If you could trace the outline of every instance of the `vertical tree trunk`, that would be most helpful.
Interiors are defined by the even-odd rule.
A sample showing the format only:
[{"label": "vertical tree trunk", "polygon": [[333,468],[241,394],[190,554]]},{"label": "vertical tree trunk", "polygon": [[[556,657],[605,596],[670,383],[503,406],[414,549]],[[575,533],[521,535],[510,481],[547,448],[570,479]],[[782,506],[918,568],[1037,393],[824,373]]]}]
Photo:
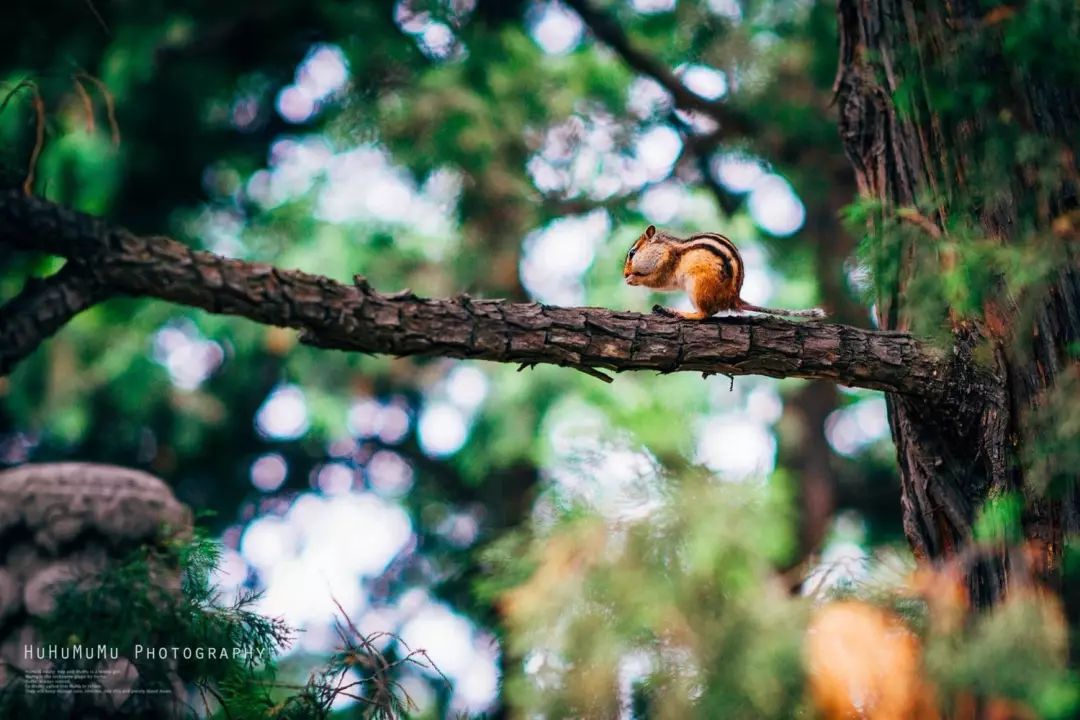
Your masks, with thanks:
[{"label": "vertical tree trunk", "polygon": [[[887,398],[901,474],[905,532],[917,557],[936,559],[950,556],[971,540],[974,519],[987,500],[1014,491],[1024,498],[1021,530],[1048,576],[1055,577],[1064,534],[1080,531],[1080,507],[1073,489],[1077,468],[1051,468],[1051,475],[1074,475],[1063,490],[1033,479],[1030,460],[1038,418],[1062,391],[1077,400],[1075,343],[1080,339],[1080,277],[1076,260],[1077,176],[1075,160],[1080,128],[1080,84],[1067,82],[1037,55],[1054,52],[1054,43],[1076,43],[1076,3],[1049,1],[996,7],[973,1],[839,0],[840,61],[836,85],[842,137],[869,216],[870,234],[893,261],[879,265],[877,315],[882,328],[917,330],[930,278],[974,293],[970,272],[980,267],[971,253],[1043,251],[1053,258],[1052,269],[1018,290],[1010,271],[986,266],[987,292],[968,308],[958,308],[943,293],[939,320],[949,325],[960,358],[985,379],[969,388],[961,387],[948,408],[896,396]],[[1012,580],[1006,557],[978,563],[969,577],[974,602],[985,605],[998,598]],[[1017,48],[1041,26],[1046,47],[1033,52],[1032,63],[1018,61]],[[1026,158],[1025,147],[1045,148],[1038,160]]]}]

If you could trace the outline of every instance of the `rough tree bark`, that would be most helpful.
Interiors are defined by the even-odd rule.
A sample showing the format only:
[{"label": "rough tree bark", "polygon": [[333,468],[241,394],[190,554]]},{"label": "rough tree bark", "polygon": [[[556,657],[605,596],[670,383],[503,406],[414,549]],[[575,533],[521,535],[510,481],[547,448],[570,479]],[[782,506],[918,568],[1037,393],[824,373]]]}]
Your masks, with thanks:
[{"label": "rough tree bark", "polygon": [[71,317],[98,299],[114,294],[154,297],[214,312],[242,316],[267,324],[297,328],[304,343],[323,348],[398,355],[438,355],[534,365],[546,363],[568,366],[608,379],[599,369],[674,371],[825,379],[849,385],[935,398],[946,403],[965,401],[954,395],[954,371],[966,372],[964,365],[904,333],[868,331],[832,323],[797,323],[768,318],[725,318],[701,323],[597,308],[565,308],[473,298],[421,299],[408,292],[386,295],[374,291],[362,277],[347,286],[324,277],[226,258],[193,249],[163,236],[141,237],[83,214],[14,191],[0,194],[0,242],[26,251],[43,251],[66,257],[71,267],[44,281],[35,281],[0,311],[0,372],[5,372]]},{"label": "rough tree bark", "polygon": [[[1080,129],[1080,87],[1055,87],[1047,79],[1017,68],[1006,58],[1005,29],[1017,8],[1004,6],[987,15],[982,3],[890,0],[840,0],[838,8],[841,54],[836,86],[842,136],[863,196],[880,203],[879,227],[898,217],[920,228],[923,238],[902,245],[895,290],[881,295],[877,307],[881,326],[900,331],[909,328],[911,299],[905,293],[913,279],[949,271],[955,259],[948,245],[950,227],[959,219],[1002,246],[1024,242],[1032,224],[1049,234],[1054,219],[1077,208],[1075,159]],[[979,320],[950,319],[959,346],[980,347],[981,364],[994,379],[969,405],[967,415],[943,415],[933,402],[910,396],[888,395],[889,415],[901,470],[905,532],[916,554],[928,558],[948,557],[971,539],[973,519],[986,500],[1012,490],[1027,494],[1022,526],[1049,579],[1056,575],[1064,535],[1080,531],[1080,509],[1075,492],[1052,498],[1026,491],[1022,454],[1031,437],[1024,418],[1075,364],[1066,350],[1080,338],[1080,284],[1075,251],[1065,247],[1067,260],[1038,294],[1034,318],[1025,323],[1015,300],[999,288],[985,303]],[[1070,182],[1063,182],[1039,210],[1031,172],[1012,157],[1001,187],[980,206],[958,206],[978,191],[973,172],[985,159],[999,118],[1023,131],[1059,143]],[[1012,582],[1006,558],[987,559],[975,567],[968,579],[975,603],[993,603]],[[943,78],[955,78],[960,55],[979,64],[980,81],[995,84],[989,101],[980,106],[961,95],[940,95]]]}]

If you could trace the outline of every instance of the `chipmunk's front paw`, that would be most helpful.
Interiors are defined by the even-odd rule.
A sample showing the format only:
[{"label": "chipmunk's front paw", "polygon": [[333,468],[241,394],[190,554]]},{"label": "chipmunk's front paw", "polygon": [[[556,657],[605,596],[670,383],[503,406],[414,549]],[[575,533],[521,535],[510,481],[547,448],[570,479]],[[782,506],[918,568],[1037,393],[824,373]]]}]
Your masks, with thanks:
[{"label": "chipmunk's front paw", "polygon": [[677,318],[679,315],[676,311],[658,304],[653,306],[652,311],[655,314],[661,315],[667,317]]}]

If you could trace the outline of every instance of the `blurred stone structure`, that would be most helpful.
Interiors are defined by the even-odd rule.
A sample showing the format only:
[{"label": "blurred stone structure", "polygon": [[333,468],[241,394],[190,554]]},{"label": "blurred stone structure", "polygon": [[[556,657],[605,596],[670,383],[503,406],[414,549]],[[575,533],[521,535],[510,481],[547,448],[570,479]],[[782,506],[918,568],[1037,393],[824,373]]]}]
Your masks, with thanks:
[{"label": "blurred stone structure", "polygon": [[[190,510],[176,499],[167,483],[145,472],[115,466],[87,463],[28,464],[0,472],[0,693],[28,673],[49,672],[51,661],[37,657],[41,647],[33,623],[51,614],[59,591],[75,582],[92,589],[94,576],[141,545],[191,533],[192,522]],[[81,714],[89,707],[95,708],[94,716],[172,715],[164,704],[175,705],[174,699],[166,695],[131,697],[139,673],[121,649],[115,658],[107,654],[101,679],[102,691],[65,698],[58,692],[41,701],[63,704],[68,711]],[[175,570],[165,570],[162,577],[163,588],[179,592],[179,577]]]}]

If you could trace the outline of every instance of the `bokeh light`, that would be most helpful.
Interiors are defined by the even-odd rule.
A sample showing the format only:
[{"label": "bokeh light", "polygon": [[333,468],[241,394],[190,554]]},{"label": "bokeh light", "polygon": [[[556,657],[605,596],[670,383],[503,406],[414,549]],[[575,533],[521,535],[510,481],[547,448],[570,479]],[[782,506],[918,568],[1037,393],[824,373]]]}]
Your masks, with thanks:
[{"label": "bokeh light", "polygon": [[703,422],[697,436],[695,459],[726,479],[735,480],[761,479],[771,473],[775,465],[776,443],[772,432],[764,425],[748,420],[737,420],[725,414],[708,418]]},{"label": "bokeh light", "polygon": [[339,47],[327,44],[319,44],[310,49],[307,55],[297,68],[294,83],[281,89],[276,99],[276,109],[283,119],[294,124],[304,123],[313,117],[327,99],[342,90],[349,80],[348,64],[343,52]]},{"label": "bokeh light", "polygon": [[631,0],[631,4],[635,11],[645,14],[650,14],[663,12],[667,12],[673,10],[676,4],[676,0]]},{"label": "bokeh light", "polygon": [[[337,613],[335,599],[350,612],[361,610],[366,600],[359,580],[380,575],[392,560],[409,545],[413,537],[410,519],[400,506],[370,493],[336,489],[333,495],[303,493],[296,497],[284,515],[266,514],[253,519],[242,532],[239,554],[255,571],[265,592],[259,602],[261,612],[282,618],[292,626],[309,630],[317,626],[330,629]],[[326,636],[324,651],[332,648],[336,638],[331,634]]]},{"label": "bokeh light", "polygon": [[461,409],[468,411],[475,410],[482,404],[488,393],[489,385],[487,377],[484,372],[474,365],[462,363],[455,366],[445,379],[445,391],[448,398]]},{"label": "bokeh light", "polygon": [[349,492],[355,486],[359,474],[347,464],[338,462],[324,463],[315,469],[313,486],[326,495],[341,495]]},{"label": "bokeh light", "polygon": [[661,115],[669,111],[672,106],[672,100],[670,94],[666,89],[653,79],[639,76],[633,80],[629,88],[627,105],[636,116],[642,119],[646,119]]},{"label": "bokeh light", "polygon": [[847,407],[835,411],[827,418],[825,427],[826,437],[832,448],[842,455],[850,457],[859,453],[869,445],[885,437],[889,430],[885,400],[879,397],[871,397],[857,402]]},{"label": "bokeh light", "polygon": [[[642,449],[631,444],[628,438],[613,436],[601,411],[578,400],[565,399],[550,410],[546,434],[552,453],[552,461],[544,472],[551,484],[557,500],[566,504],[582,503],[608,518],[630,519],[645,516],[660,506],[660,482],[655,459]],[[547,512],[543,504],[538,504],[538,512]]]},{"label": "bokeh light", "polygon": [[788,181],[776,174],[768,174],[755,183],[748,200],[748,207],[755,223],[765,231],[777,236],[791,235],[802,227],[806,217],[805,207]]},{"label": "bokeh light", "polygon": [[732,21],[737,21],[742,19],[742,9],[739,0],[707,0],[707,5],[710,11],[714,14]]},{"label": "bokeh light", "polygon": [[306,400],[303,392],[298,385],[279,385],[272,391],[256,413],[255,425],[261,436],[274,440],[294,440],[305,434],[309,427],[309,420]]},{"label": "bokeh light", "polygon": [[252,485],[263,492],[273,492],[282,486],[286,479],[288,470],[288,466],[284,457],[277,453],[269,453],[260,456],[251,464],[250,477]]},{"label": "bokeh light", "polygon": [[692,64],[682,66],[677,69],[677,73],[688,88],[700,96],[710,100],[716,100],[721,98],[727,93],[728,87],[727,79],[724,73],[708,66]]},{"label": "bokeh light", "polygon": [[530,35],[548,55],[562,55],[571,52],[579,45],[584,34],[584,26],[579,16],[560,2],[533,2],[527,14]]},{"label": "bokeh light", "polygon": [[418,434],[420,445],[425,453],[434,457],[445,457],[456,453],[464,444],[468,436],[468,418],[459,408],[452,404],[443,402],[436,402],[427,405],[421,413],[418,424]]},{"label": "bokeh light", "polygon": [[611,219],[605,211],[599,210],[584,216],[569,216],[554,221],[541,230],[529,234],[524,240],[520,271],[522,283],[534,299],[548,304],[576,305],[584,302],[585,294],[583,275],[592,263],[598,246],[605,241],[610,231]]},{"label": "bokeh light", "polygon": [[411,0],[399,0],[394,7],[394,19],[402,31],[413,37],[421,51],[431,60],[442,61],[458,59],[465,54],[466,49],[454,32],[454,28],[460,28],[475,8],[475,0],[458,0],[443,5],[442,20],[436,20],[424,3]]},{"label": "bokeh light", "polygon": [[674,164],[682,150],[682,140],[674,129],[667,125],[658,125],[642,133],[635,142],[635,156],[641,160],[648,179],[654,181],[664,179],[669,175]]},{"label": "bokeh light", "polygon": [[[441,603],[428,601],[417,610],[401,629],[401,637],[409,647],[423,647],[434,664],[446,675],[455,681],[451,712],[477,714],[489,708],[497,697],[499,680],[498,665],[499,651],[497,642],[490,636],[477,632],[470,622]],[[430,674],[437,677],[434,669]]]},{"label": "bokeh light", "polygon": [[686,206],[691,202],[691,194],[686,187],[680,183],[673,181],[668,181],[650,187],[641,193],[638,203],[638,208],[644,216],[654,223],[667,223],[682,215]]},{"label": "bokeh light", "polygon": [[221,365],[224,359],[224,352],[218,343],[203,338],[194,323],[185,319],[172,322],[164,326],[154,335],[152,353],[153,358],[167,369],[173,385],[185,390],[194,390],[210,377]]},{"label": "bokeh light", "polygon": [[397,453],[387,450],[380,450],[373,455],[366,465],[366,477],[371,488],[381,496],[395,498],[406,494],[412,487],[414,480],[414,471],[407,461]]},{"label": "bokeh light", "polygon": [[737,154],[726,153],[715,156],[711,163],[712,172],[718,181],[731,192],[744,193],[753,189],[758,181],[763,178],[766,172],[764,167],[760,161],[753,158]]}]

